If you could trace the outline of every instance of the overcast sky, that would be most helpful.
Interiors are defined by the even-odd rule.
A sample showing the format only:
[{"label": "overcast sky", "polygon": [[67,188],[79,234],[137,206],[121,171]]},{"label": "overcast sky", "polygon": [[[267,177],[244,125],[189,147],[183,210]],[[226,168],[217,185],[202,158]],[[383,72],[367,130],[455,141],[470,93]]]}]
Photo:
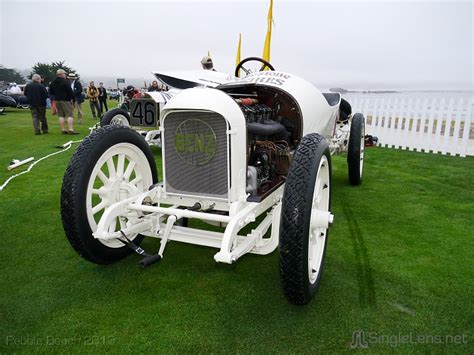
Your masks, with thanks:
[{"label": "overcast sky", "polygon": [[[210,50],[216,69],[233,74],[238,37],[242,33],[242,56],[261,56],[267,25],[266,19],[269,1],[223,1],[215,2],[193,1],[129,1],[24,1],[0,0],[0,63],[7,67],[30,69],[34,63],[64,60],[83,76],[140,77],[151,79],[151,70],[200,69],[199,60]],[[274,0],[274,24],[271,51],[271,63],[279,70],[294,73],[322,86],[339,86],[353,88],[386,88],[473,89],[473,19],[474,7],[472,1],[390,1],[291,1]]]}]

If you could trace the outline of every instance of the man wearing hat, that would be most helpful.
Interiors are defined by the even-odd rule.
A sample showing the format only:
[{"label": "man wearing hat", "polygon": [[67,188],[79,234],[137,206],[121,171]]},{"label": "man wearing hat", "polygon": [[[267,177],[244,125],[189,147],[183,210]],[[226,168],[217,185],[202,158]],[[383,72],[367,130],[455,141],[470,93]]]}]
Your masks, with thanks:
[{"label": "man wearing hat", "polygon": [[[73,109],[74,95],[73,91],[69,82],[66,78],[66,72],[62,69],[58,69],[56,73],[57,77],[51,82],[50,87],[50,94],[54,96],[56,101],[57,112],[59,119],[60,126],[63,134],[79,134],[74,131],[73,124]],[[67,129],[64,127],[67,121]]]},{"label": "man wearing hat", "polygon": [[205,70],[217,71],[213,68],[213,63],[212,59],[208,56],[204,56],[201,61],[202,68]]},{"label": "man wearing hat", "polygon": [[67,78],[69,79],[74,96],[75,101],[74,104],[74,109],[77,109],[78,113],[78,123],[82,123],[83,114],[82,105],[84,101],[83,87],[75,73],[69,73]]}]

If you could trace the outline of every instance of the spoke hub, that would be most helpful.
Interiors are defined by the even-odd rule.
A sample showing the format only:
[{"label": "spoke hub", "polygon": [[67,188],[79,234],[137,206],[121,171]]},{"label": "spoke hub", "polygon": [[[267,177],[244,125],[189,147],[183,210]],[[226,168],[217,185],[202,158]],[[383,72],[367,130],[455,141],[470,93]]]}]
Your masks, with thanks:
[{"label": "spoke hub", "polygon": [[329,228],[329,225],[333,223],[334,217],[335,216],[328,211],[326,211],[317,209],[313,209],[312,213],[311,222],[312,222],[311,227],[313,230],[316,229],[325,229]]}]

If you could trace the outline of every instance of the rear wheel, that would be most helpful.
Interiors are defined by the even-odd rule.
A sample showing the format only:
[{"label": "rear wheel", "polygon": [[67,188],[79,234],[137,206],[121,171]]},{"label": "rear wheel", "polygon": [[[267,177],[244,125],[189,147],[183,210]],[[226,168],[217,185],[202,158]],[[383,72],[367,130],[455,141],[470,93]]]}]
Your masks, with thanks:
[{"label": "rear wheel", "polygon": [[[92,234],[97,228],[99,220],[108,207],[117,202],[144,192],[157,181],[156,167],[154,158],[147,144],[139,134],[129,128],[115,125],[111,125],[100,128],[85,138],[71,159],[64,176],[61,192],[61,213],[64,230],[70,243],[77,253],[87,260],[99,264],[108,264],[118,261],[132,251],[117,240],[105,240],[95,239]],[[120,217],[115,220],[115,225],[118,229],[123,228],[130,222],[124,218]],[[143,237],[139,235],[126,236],[131,240],[135,240],[136,244],[140,243]]]},{"label": "rear wheel", "polygon": [[128,112],[120,108],[116,108],[106,112],[102,117],[100,122],[101,126],[112,125],[130,126],[130,116]]},{"label": "rear wheel", "polygon": [[280,271],[283,290],[290,302],[299,305],[307,304],[314,296],[320,283],[326,246],[327,235],[329,223],[332,222],[332,216],[329,211],[331,190],[331,163],[329,147],[327,142],[320,134],[309,134],[302,139],[296,151],[289,170],[283,196],[279,246],[280,256]]},{"label": "rear wheel", "polygon": [[365,121],[364,116],[360,113],[356,113],[352,118],[349,140],[348,145],[348,154],[347,156],[349,181],[351,185],[357,185],[361,184],[362,179],[364,158],[365,140]]}]

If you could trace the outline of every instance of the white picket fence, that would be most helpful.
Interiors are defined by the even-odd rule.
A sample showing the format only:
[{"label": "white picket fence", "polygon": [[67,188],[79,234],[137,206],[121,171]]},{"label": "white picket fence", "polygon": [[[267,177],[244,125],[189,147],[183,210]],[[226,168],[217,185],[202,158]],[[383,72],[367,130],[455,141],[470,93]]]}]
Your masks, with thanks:
[{"label": "white picket fence", "polygon": [[456,155],[463,157],[467,155],[474,155],[473,102],[472,95],[460,95],[456,97],[423,96],[392,94],[379,95],[375,94],[349,94],[344,96],[351,104],[354,112],[362,112],[366,118],[366,133],[378,137],[380,146],[401,149]]}]

